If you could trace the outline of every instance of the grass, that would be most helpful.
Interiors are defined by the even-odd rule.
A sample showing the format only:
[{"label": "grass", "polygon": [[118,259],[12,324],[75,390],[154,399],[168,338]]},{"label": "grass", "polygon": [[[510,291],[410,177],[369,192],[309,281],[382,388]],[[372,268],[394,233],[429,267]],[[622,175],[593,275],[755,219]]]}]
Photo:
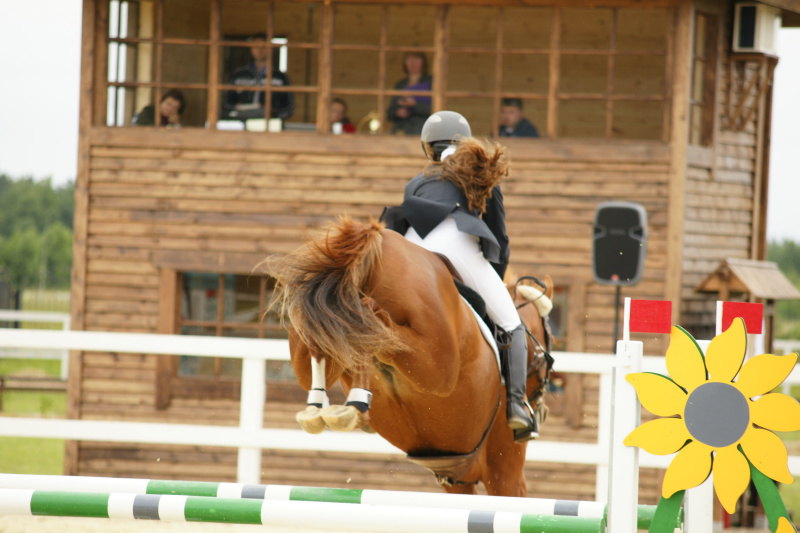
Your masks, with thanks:
[{"label": "grass", "polygon": [[[0,441],[0,472],[26,474],[62,474],[64,459],[64,440],[50,439],[3,437]],[[6,391],[2,392],[2,415],[13,415],[31,417],[64,417],[66,412],[66,394],[62,392]],[[12,375],[59,376],[61,362],[53,360],[34,360],[3,358],[0,362],[0,375]]]}]

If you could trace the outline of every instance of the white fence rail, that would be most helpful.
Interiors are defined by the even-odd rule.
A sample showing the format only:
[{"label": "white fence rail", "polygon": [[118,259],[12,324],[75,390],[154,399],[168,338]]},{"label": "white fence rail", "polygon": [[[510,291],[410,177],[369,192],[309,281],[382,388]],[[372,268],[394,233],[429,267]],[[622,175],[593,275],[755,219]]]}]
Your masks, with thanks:
[{"label": "white fence rail", "polygon": [[[23,322],[46,323],[56,323],[61,324],[61,330],[71,330],[70,314],[66,313],[12,310],[0,309],[0,322]],[[0,358],[19,358],[42,359],[48,360],[57,359],[61,361],[60,376],[63,381],[68,378],[69,351],[64,349],[27,349],[22,353],[17,349],[10,349],[0,346]]]}]

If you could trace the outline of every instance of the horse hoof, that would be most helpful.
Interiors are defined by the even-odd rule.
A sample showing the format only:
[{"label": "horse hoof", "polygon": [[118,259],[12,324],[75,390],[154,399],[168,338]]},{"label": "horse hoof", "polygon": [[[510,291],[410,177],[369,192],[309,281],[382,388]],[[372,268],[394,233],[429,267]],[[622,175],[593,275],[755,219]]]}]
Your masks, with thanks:
[{"label": "horse hoof", "polygon": [[325,422],[321,414],[322,410],[318,407],[311,405],[307,405],[305,409],[297,412],[295,418],[297,422],[304,431],[311,434],[317,434],[322,432],[325,428]]},{"label": "horse hoof", "polygon": [[331,429],[337,431],[351,431],[361,426],[362,424],[361,414],[359,410],[352,406],[338,405],[332,405],[323,409],[321,415],[326,425]]}]

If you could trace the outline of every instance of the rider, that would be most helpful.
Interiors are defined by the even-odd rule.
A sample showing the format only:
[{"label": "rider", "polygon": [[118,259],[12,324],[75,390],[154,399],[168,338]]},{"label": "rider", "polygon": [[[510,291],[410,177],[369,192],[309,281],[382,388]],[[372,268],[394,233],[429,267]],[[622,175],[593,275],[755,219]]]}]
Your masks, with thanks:
[{"label": "rider", "polygon": [[502,279],[508,263],[509,251],[502,194],[498,183],[507,173],[508,163],[502,147],[498,145],[488,146],[472,138],[470,125],[461,114],[451,111],[440,111],[430,116],[423,126],[421,134],[422,148],[431,164],[405,186],[403,205],[385,210],[383,217],[388,227],[404,233],[407,239],[429,250],[446,256],[467,286],[476,291],[484,299],[488,316],[501,330],[502,367],[507,389],[507,423],[521,439],[538,437],[538,423],[526,398],[527,346],[525,328]]}]

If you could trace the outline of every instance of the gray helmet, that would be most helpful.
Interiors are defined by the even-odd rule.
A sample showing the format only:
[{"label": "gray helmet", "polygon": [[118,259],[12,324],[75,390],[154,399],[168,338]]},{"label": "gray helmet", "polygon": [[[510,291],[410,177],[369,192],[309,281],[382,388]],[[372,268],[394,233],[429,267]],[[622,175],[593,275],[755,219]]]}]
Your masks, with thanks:
[{"label": "gray helmet", "polygon": [[437,162],[442,151],[448,146],[458,141],[459,139],[471,136],[471,129],[467,120],[460,113],[445,110],[434,113],[427,119],[422,128],[421,135],[421,139],[423,150],[428,158]]}]

